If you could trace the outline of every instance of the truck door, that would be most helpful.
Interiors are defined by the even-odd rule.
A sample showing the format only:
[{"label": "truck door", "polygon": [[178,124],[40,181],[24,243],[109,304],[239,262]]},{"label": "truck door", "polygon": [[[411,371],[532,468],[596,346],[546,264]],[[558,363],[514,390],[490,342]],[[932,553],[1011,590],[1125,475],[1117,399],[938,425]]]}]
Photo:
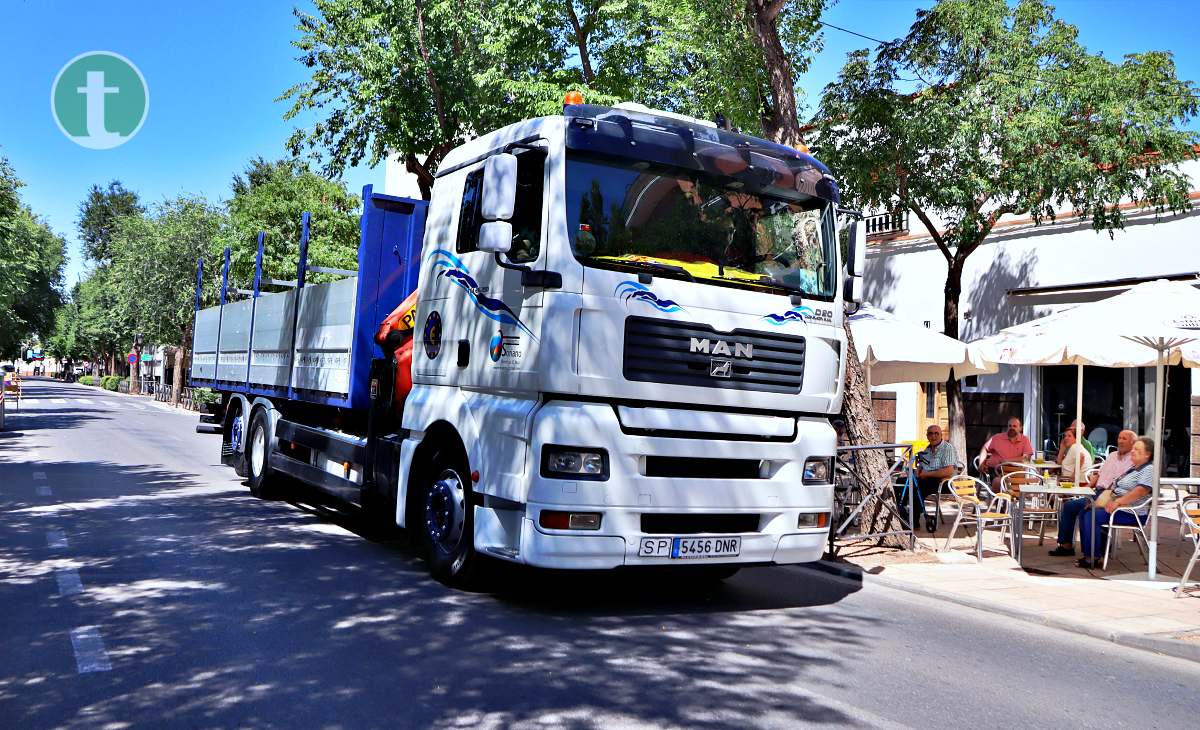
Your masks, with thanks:
[{"label": "truck door", "polygon": [[[498,265],[493,254],[477,250],[478,231],[483,222],[480,212],[485,166],[483,161],[464,171],[458,208],[453,248],[434,255],[429,275],[436,278],[426,311],[441,304],[442,350],[436,370],[452,384],[508,390],[537,390],[530,350],[538,344],[543,289],[522,286],[522,271]],[[502,259],[512,265],[543,269],[546,259],[543,243],[545,227],[546,152],[542,149],[516,149],[518,186],[512,223],[513,241],[511,250]],[[418,373],[422,370],[418,352]]]}]

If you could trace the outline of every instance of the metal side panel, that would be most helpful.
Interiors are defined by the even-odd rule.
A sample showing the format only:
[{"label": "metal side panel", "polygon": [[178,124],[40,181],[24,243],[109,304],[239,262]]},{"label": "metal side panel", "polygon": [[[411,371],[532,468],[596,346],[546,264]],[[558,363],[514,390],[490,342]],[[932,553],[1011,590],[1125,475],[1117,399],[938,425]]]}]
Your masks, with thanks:
[{"label": "metal side panel", "polygon": [[220,307],[212,307],[196,311],[193,345],[191,375],[193,379],[213,380],[216,374],[217,346],[221,313]]},{"label": "metal side panel", "polygon": [[348,395],[350,386],[351,352],[355,335],[355,306],[358,277],[351,277],[334,282],[305,287],[300,291],[299,312],[296,332],[295,361],[291,386],[296,389]]},{"label": "metal side panel", "polygon": [[252,299],[226,304],[221,318],[219,351],[217,359],[216,380],[245,383],[248,358],[251,316],[253,308]]},{"label": "metal side panel", "polygon": [[261,295],[258,299],[254,314],[254,327],[249,378],[250,385],[284,388],[288,387],[292,353],[292,335],[297,297],[297,291],[293,289],[283,292]]}]

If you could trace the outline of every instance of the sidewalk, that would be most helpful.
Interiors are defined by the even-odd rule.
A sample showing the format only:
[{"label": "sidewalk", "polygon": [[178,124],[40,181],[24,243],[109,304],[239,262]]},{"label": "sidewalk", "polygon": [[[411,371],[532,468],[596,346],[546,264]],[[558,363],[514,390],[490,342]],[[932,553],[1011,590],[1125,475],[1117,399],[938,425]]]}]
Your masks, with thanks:
[{"label": "sidewalk", "polygon": [[[944,550],[949,527],[945,522],[934,537],[922,532],[916,552],[875,547],[867,542],[839,544],[837,557],[820,567],[829,572],[862,571],[864,580],[923,595],[1124,644],[1200,661],[1200,586],[1177,598],[1174,589],[1193,550],[1191,541],[1181,544],[1174,512],[1160,512],[1158,580],[1147,580],[1146,562],[1136,546],[1125,537],[1106,571],[1090,571],[1076,567],[1073,558],[1050,558],[1046,552],[1056,546],[1052,532],[1041,547],[1036,532],[1026,532],[1023,542],[1023,565],[1019,567],[1000,540],[998,530],[985,531],[984,561],[977,562],[973,553],[975,542],[961,527],[949,550]],[[1189,586],[1200,584],[1200,568],[1195,568]]]}]

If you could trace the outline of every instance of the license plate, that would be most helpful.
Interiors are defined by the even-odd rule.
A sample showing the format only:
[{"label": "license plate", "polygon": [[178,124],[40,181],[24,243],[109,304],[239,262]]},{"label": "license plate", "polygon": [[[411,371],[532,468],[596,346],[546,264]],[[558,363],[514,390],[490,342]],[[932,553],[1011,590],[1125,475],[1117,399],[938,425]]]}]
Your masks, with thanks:
[{"label": "license plate", "polygon": [[729,537],[680,537],[642,538],[639,547],[639,557],[649,557],[679,559],[692,559],[736,557],[740,554],[741,536],[731,536]]}]

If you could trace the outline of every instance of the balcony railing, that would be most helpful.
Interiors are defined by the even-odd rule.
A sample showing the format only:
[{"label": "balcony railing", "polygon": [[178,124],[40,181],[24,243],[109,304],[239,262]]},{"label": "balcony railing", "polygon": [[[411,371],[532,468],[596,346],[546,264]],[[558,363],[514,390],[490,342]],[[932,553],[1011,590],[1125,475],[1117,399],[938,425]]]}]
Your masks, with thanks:
[{"label": "balcony railing", "polygon": [[909,231],[910,211],[904,210],[866,217],[865,222],[868,239],[886,235],[905,234]]}]

